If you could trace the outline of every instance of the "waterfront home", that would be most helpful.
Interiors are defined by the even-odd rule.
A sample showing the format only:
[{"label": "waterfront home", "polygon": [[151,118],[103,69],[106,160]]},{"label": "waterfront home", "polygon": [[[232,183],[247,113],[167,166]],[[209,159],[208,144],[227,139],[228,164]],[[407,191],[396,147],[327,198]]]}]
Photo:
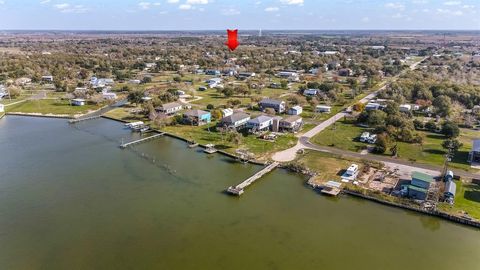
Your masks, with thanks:
[{"label": "waterfront home", "polygon": [[247,124],[247,122],[251,119],[250,115],[247,114],[242,112],[238,112],[225,117],[221,119],[219,126],[221,127],[228,128],[234,128],[238,130],[244,128]]},{"label": "waterfront home", "polygon": [[174,114],[182,110],[183,108],[181,104],[180,103],[172,102],[173,103],[168,103],[164,104],[154,109],[158,112],[164,113],[168,115]]},{"label": "waterfront home", "polygon": [[305,91],[304,89],[303,95],[308,97],[312,97],[316,96],[319,92],[321,90],[317,89],[306,89]]},{"label": "waterfront home", "polygon": [[321,113],[330,113],[331,111],[332,106],[331,108],[331,106],[323,105],[317,105],[315,109],[316,112]]},{"label": "waterfront home", "polygon": [[185,112],[183,115],[183,121],[185,124],[189,124],[199,126],[204,125],[211,122],[211,113],[206,111],[195,109],[194,110],[190,110]]},{"label": "waterfront home", "polygon": [[4,112],[5,111],[5,107],[4,104],[0,104],[0,112]]},{"label": "waterfront home", "polygon": [[247,121],[246,127],[248,128],[250,133],[255,133],[263,131],[268,131],[272,125],[273,121],[273,118],[269,116],[262,115]]},{"label": "waterfront home", "polygon": [[303,109],[302,107],[297,105],[297,106],[292,107],[288,110],[287,114],[292,115],[299,115],[303,113]]},{"label": "waterfront home", "polygon": [[259,104],[260,110],[264,111],[268,108],[271,108],[275,110],[275,112],[280,113],[286,112],[285,111],[286,107],[286,103],[283,101],[271,99],[263,99],[263,100],[259,102]]},{"label": "waterfront home", "polygon": [[72,99],[71,101],[71,105],[74,106],[84,106],[86,103],[87,102],[83,99],[78,98],[76,99]]},{"label": "waterfront home", "polygon": [[473,140],[473,145],[472,149],[469,153],[468,161],[473,164],[475,164],[480,163],[480,139],[477,139]]},{"label": "waterfront home", "polygon": [[410,185],[406,185],[406,191],[408,195],[408,197],[415,199],[421,200],[425,200],[427,196],[430,185],[434,182],[434,178],[431,176],[424,173],[418,172],[413,172],[412,175],[412,179]]},{"label": "waterfront home", "polygon": [[280,129],[283,130],[292,132],[296,132],[300,130],[303,124],[303,118],[297,115],[293,115],[281,120],[280,119],[279,126],[280,124]]},{"label": "waterfront home", "polygon": [[356,178],[358,174],[359,170],[359,166],[356,164],[351,164],[343,174],[341,177],[343,182],[345,182],[354,181]]}]

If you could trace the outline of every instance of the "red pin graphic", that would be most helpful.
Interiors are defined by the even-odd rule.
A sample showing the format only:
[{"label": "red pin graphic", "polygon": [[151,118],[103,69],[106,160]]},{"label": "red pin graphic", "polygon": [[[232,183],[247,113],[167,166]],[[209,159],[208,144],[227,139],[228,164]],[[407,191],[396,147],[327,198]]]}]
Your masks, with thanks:
[{"label": "red pin graphic", "polygon": [[238,29],[232,30],[228,30],[227,28],[228,40],[225,44],[226,45],[227,45],[230,50],[233,51],[237,48],[239,44],[238,39]]}]

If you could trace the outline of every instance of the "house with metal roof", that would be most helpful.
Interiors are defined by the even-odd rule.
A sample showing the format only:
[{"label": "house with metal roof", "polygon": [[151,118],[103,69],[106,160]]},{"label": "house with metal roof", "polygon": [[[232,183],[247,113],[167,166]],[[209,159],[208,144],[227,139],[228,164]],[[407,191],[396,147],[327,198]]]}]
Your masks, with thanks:
[{"label": "house with metal roof", "polygon": [[273,118],[269,116],[262,115],[248,121],[246,126],[252,134],[253,133],[254,133],[262,131],[268,131],[272,125],[273,123]]},{"label": "house with metal roof", "polygon": [[295,132],[301,129],[301,128],[303,124],[303,118],[297,115],[293,115],[288,117],[287,117],[284,119],[280,120],[279,124],[280,130]]},{"label": "house with metal roof", "polygon": [[268,108],[274,109],[277,113],[281,113],[285,112],[286,108],[286,104],[284,101],[271,99],[264,99],[259,102],[259,106],[262,111],[264,111]]},{"label": "house with metal roof", "polygon": [[239,112],[222,118],[219,124],[220,127],[230,128],[241,129],[245,127],[247,123],[251,118],[248,114],[241,112]]},{"label": "house with metal roof", "polygon": [[480,163],[480,139],[477,139],[473,140],[473,145],[472,149],[469,154],[468,161],[473,164],[474,163]]},{"label": "house with metal roof", "polygon": [[164,104],[154,109],[158,112],[164,113],[168,115],[174,114],[182,110],[183,108],[182,104],[175,102],[171,102],[173,103],[168,103]]},{"label": "house with metal roof", "polygon": [[427,196],[430,185],[435,181],[433,177],[427,174],[419,172],[413,172],[412,175],[412,179],[410,185],[406,186],[408,192],[408,196],[411,198],[421,200],[425,200]]},{"label": "house with metal roof", "polygon": [[303,109],[302,107],[297,105],[292,107],[288,110],[287,114],[292,115],[299,115],[303,113]]},{"label": "house with metal roof", "polygon": [[211,113],[206,111],[195,109],[196,110],[192,110],[186,111],[183,115],[183,119],[184,123],[194,125],[201,126],[199,125],[204,125],[211,122]]}]

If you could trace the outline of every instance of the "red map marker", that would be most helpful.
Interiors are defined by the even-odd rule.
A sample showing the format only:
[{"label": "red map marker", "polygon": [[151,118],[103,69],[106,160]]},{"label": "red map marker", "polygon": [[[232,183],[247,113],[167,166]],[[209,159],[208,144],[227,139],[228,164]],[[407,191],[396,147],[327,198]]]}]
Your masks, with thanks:
[{"label": "red map marker", "polygon": [[232,30],[228,30],[227,28],[228,40],[225,44],[226,45],[227,45],[230,50],[233,51],[237,48],[239,44],[238,39],[238,29]]}]

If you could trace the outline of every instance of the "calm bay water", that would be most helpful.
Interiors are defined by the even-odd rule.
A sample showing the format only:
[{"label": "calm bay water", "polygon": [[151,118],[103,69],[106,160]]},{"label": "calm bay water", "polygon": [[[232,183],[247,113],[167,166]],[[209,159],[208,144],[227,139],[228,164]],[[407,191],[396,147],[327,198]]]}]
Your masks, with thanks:
[{"label": "calm bay water", "polygon": [[305,179],[280,169],[266,176],[253,186],[240,198],[224,195],[223,190],[228,186],[236,184],[257,171],[260,167],[235,163],[220,155],[208,156],[196,150],[188,149],[183,142],[165,137],[125,150],[118,149],[119,143],[133,139],[135,135],[124,129],[122,124],[103,119],[70,125],[64,120],[8,116],[0,121],[0,269],[423,269],[480,269],[480,231],[438,219],[349,197],[335,199],[324,197],[305,187]]}]

